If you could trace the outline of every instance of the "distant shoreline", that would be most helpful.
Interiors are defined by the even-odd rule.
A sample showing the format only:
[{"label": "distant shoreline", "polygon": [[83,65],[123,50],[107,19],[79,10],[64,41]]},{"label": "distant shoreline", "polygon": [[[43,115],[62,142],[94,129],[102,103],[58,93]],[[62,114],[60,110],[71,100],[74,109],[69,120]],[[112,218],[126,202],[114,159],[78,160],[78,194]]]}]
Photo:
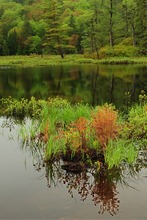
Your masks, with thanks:
[{"label": "distant shoreline", "polygon": [[100,59],[85,58],[84,55],[66,55],[64,59],[63,59],[58,55],[31,55],[27,56],[18,55],[14,56],[0,56],[0,66],[45,66],[49,65],[70,64],[147,64],[147,57],[112,57]]}]

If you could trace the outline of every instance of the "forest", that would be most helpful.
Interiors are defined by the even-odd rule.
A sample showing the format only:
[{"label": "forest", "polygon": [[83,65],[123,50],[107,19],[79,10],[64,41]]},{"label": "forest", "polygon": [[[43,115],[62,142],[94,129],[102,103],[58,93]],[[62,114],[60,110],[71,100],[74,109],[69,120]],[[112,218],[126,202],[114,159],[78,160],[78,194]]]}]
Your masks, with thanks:
[{"label": "forest", "polygon": [[147,56],[147,0],[65,0],[1,0],[0,7],[0,56],[13,55],[48,54],[59,54],[63,59],[66,54],[83,54],[88,57],[99,59],[112,56],[124,57]]}]

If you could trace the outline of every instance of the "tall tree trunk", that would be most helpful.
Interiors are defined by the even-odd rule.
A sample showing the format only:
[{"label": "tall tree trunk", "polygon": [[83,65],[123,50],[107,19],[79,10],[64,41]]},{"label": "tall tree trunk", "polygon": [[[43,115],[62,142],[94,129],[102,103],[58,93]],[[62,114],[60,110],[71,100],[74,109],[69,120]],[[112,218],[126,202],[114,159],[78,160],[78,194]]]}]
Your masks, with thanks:
[{"label": "tall tree trunk", "polygon": [[109,32],[110,46],[114,47],[112,46],[114,46],[113,33],[113,0],[110,0],[110,8],[109,15],[110,13],[109,22]]},{"label": "tall tree trunk", "polygon": [[92,31],[91,35],[92,49],[93,52],[96,52],[97,59],[98,57],[99,59],[98,46],[96,34],[96,31],[94,25],[94,19],[91,19],[91,22],[92,26],[91,24]]},{"label": "tall tree trunk", "polygon": [[62,59],[64,58],[63,48],[62,48],[59,37],[57,37],[58,48],[59,54],[60,54]]}]

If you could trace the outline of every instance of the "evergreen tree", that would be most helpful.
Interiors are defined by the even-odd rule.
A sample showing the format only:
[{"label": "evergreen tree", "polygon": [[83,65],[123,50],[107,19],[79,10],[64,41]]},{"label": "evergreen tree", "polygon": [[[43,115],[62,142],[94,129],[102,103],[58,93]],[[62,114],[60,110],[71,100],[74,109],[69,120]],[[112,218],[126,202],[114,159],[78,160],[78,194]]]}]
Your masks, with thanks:
[{"label": "evergreen tree", "polygon": [[48,46],[53,52],[54,50],[56,51],[60,54],[63,59],[64,57],[64,49],[65,43],[67,39],[66,32],[67,31],[62,22],[62,16],[61,18],[62,12],[62,2],[58,0],[50,0],[49,3],[49,5],[47,9],[46,18],[48,22],[48,27],[46,30],[46,32],[45,37],[46,37],[45,41],[44,46]]}]

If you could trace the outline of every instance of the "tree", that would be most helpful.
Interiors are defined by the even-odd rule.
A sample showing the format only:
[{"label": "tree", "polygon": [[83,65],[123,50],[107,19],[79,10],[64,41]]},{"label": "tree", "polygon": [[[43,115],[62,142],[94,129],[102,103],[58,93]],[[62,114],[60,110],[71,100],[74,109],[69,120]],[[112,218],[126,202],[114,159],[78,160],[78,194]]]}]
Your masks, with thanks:
[{"label": "tree", "polygon": [[145,55],[147,55],[147,1],[145,0],[135,0],[136,6],[136,36],[137,44],[138,44],[140,48],[140,52]]},{"label": "tree", "polygon": [[8,54],[12,55],[17,53],[22,54],[28,54],[31,52],[40,53],[42,44],[46,53],[60,54],[63,59],[66,52],[67,53],[83,53],[83,52],[94,55],[94,57],[99,57],[99,50],[104,47],[110,49],[107,49],[110,55],[110,50],[114,51],[116,45],[122,44],[126,49],[127,45],[134,45],[134,51],[139,48],[141,53],[145,55],[147,54],[147,9],[147,0],[66,0],[0,0],[0,54]]},{"label": "tree", "polygon": [[7,38],[7,44],[9,51],[9,55],[15,55],[17,53],[18,47],[18,37],[17,33],[15,29],[14,29],[10,31]]},{"label": "tree", "polygon": [[30,52],[30,44],[29,37],[32,36],[33,32],[32,33],[32,28],[30,22],[26,17],[22,25],[18,34],[18,43],[19,41],[18,45],[19,43],[18,48],[18,53],[21,54],[29,54]]},{"label": "tree", "polygon": [[41,42],[42,42],[40,37],[37,35],[36,36],[32,36],[28,38],[28,43],[30,46],[29,52],[32,53],[41,54],[42,52]]},{"label": "tree", "polygon": [[60,54],[63,59],[64,57],[64,48],[67,37],[66,35],[67,31],[66,27],[63,23],[62,16],[61,18],[62,10],[62,5],[60,1],[58,0],[50,0],[49,3],[49,7],[48,5],[46,15],[46,19],[48,22],[48,27],[46,30],[45,38],[46,36],[45,43],[42,45],[46,46],[51,47],[49,48],[53,51],[56,50]]},{"label": "tree", "polygon": [[126,37],[127,37],[131,36],[132,38],[133,46],[136,46],[136,37],[135,22],[135,17],[136,11],[135,13],[136,8],[135,10],[136,5],[134,1],[135,0],[123,0],[122,4],[124,13],[123,12],[125,23],[125,33]]},{"label": "tree", "polygon": [[110,46],[114,47],[112,46],[114,46],[113,31],[113,0],[110,0],[110,4],[109,15],[110,16],[109,19],[109,32]]}]

